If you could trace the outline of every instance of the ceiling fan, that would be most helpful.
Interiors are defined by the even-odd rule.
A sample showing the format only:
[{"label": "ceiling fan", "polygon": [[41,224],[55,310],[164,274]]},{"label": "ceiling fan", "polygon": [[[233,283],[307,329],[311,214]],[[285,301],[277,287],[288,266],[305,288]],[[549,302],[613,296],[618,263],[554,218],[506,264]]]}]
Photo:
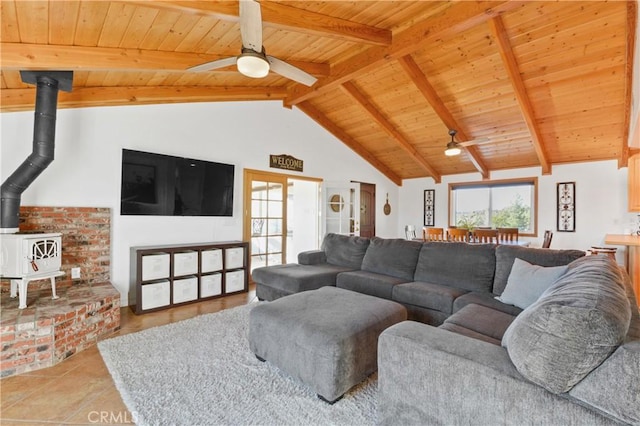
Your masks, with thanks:
[{"label": "ceiling fan", "polygon": [[524,136],[528,134],[528,132],[517,132],[509,134],[504,134],[494,137],[484,137],[462,142],[457,142],[453,139],[457,133],[457,131],[451,128],[448,133],[451,137],[451,141],[447,145],[445,151],[445,155],[450,156],[454,156],[459,155],[462,151],[461,147],[489,144],[512,141],[516,136]]},{"label": "ceiling fan", "polygon": [[242,43],[241,55],[221,59],[188,68],[188,71],[207,71],[227,67],[236,63],[239,73],[252,78],[262,78],[268,75],[270,70],[285,77],[310,87],[316,82],[317,78],[298,68],[272,56],[266,54],[262,41],[262,26],[261,7],[259,3],[253,0],[239,0],[240,27]]}]

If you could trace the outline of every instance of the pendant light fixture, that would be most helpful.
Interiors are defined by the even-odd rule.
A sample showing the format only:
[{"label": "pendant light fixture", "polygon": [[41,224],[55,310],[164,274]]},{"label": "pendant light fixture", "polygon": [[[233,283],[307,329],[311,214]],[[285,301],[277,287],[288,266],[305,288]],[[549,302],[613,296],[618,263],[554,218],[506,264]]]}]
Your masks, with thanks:
[{"label": "pendant light fixture", "polygon": [[454,141],[454,136],[456,135],[457,131],[453,129],[449,129],[449,134],[451,137],[451,141],[448,143],[444,153],[445,153],[446,156],[454,156],[459,155],[462,151],[459,145],[459,144]]}]

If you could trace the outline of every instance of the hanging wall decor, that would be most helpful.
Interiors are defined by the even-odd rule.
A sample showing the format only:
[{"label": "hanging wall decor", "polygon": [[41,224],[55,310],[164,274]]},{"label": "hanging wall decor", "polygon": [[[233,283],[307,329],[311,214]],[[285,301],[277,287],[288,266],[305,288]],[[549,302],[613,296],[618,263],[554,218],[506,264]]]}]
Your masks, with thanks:
[{"label": "hanging wall decor", "polygon": [[435,189],[429,189],[424,191],[424,226],[435,226]]},{"label": "hanging wall decor", "polygon": [[557,184],[557,230],[560,232],[575,232],[575,182],[564,182]]}]

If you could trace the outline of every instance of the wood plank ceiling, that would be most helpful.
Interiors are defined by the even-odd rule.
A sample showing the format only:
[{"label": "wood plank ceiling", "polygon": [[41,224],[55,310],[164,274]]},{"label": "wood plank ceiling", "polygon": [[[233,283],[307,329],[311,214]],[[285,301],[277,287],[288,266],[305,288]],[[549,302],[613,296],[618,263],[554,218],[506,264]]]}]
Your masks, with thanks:
[{"label": "wood plank ceiling", "polygon": [[[59,108],[189,102],[282,100],[284,107],[298,107],[398,185],[405,179],[430,176],[438,183],[444,175],[478,171],[486,179],[493,170],[538,166],[544,174],[550,173],[554,164],[614,159],[623,167],[627,162],[633,56],[637,14],[635,1],[496,2],[384,1],[261,1],[264,45],[267,53],[304,69],[320,79],[310,88],[272,73],[260,80],[240,75],[234,66],[209,72],[189,72],[187,68],[216,59],[237,55],[241,46],[237,1],[65,1],[1,0],[0,112],[34,109],[34,87],[21,82],[19,71],[31,69],[74,70],[73,92],[59,94]],[[457,130],[456,141],[485,140],[464,148],[461,156],[445,157],[449,129]]]}]

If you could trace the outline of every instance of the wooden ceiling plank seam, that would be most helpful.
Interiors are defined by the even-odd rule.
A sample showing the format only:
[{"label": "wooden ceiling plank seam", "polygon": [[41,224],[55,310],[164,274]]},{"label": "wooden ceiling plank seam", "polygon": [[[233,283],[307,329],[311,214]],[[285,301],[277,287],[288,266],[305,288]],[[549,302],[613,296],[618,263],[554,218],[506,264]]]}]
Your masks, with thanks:
[{"label": "wooden ceiling plank seam", "polygon": [[633,100],[633,68],[634,58],[637,21],[637,1],[628,1],[627,6],[626,45],[625,64],[625,84],[624,107],[623,133],[621,154],[618,163],[618,167],[626,167],[628,164],[629,155],[631,116],[632,112],[631,107]]},{"label": "wooden ceiling plank seam", "polygon": [[[58,108],[71,108],[84,105],[134,105],[141,102],[145,103],[152,102],[211,102],[237,100],[282,100],[286,94],[286,89],[282,87],[249,88],[245,87],[210,87],[194,86],[172,87],[127,86],[113,87],[74,87],[73,92],[60,92],[58,99]],[[0,112],[33,110],[35,102],[35,88],[28,88],[24,89],[5,89],[0,94]]]},{"label": "wooden ceiling plank seam", "polygon": [[108,11],[109,5],[107,2],[81,2],[75,34],[74,45],[79,46],[97,46]]},{"label": "wooden ceiling plank seam", "polygon": [[379,171],[398,186],[402,186],[402,178],[396,173],[379,160],[361,144],[314,106],[308,102],[303,102],[296,105],[299,109],[352,150]]},{"label": "wooden ceiling plank seam", "polygon": [[493,35],[497,42],[504,66],[514,88],[515,95],[520,106],[523,116],[531,134],[532,142],[542,169],[542,174],[551,174],[551,165],[548,161],[541,135],[537,124],[535,120],[535,115],[519,70],[515,56],[511,48],[506,29],[500,16],[497,16],[488,21]]},{"label": "wooden ceiling plank seam", "polygon": [[80,6],[80,2],[74,2],[65,1],[61,2],[51,2],[49,10],[49,22],[63,23],[58,26],[49,25],[48,32],[49,30],[48,43],[60,45],[72,45],[75,38],[75,33],[77,25],[77,20]]},{"label": "wooden ceiling plank seam", "polygon": [[155,10],[151,13],[144,13],[144,9],[137,7],[134,12],[128,24],[123,37],[118,47],[125,48],[140,48],[140,47],[146,36],[148,31],[152,28],[159,11]]},{"label": "wooden ceiling plank seam", "polygon": [[434,179],[436,183],[441,183],[441,175],[417,150],[413,145],[379,110],[352,82],[347,82],[342,85],[344,92],[352,97],[357,103],[361,105],[364,109],[380,126],[387,133],[406,151],[410,154],[412,159],[422,166],[427,173]]},{"label": "wooden ceiling plank seam", "polygon": [[424,20],[394,36],[391,46],[384,47],[376,46],[371,47],[355,55],[332,69],[332,75],[322,79],[310,88],[299,84],[294,86],[286,101],[289,106],[320,95],[376,68],[393,59],[412,53],[428,44],[441,39],[451,37],[503,13],[520,7],[527,2],[513,0],[500,2],[455,2],[441,12],[429,19]]},{"label": "wooden ceiling plank seam", "polygon": [[[274,2],[261,1],[261,13],[264,26],[341,40],[376,45],[390,45],[392,40],[392,32],[386,29],[374,27],[331,16],[305,10]],[[237,2],[219,2],[161,1],[157,2],[141,1],[126,1],[147,7],[164,8],[216,19],[234,22],[239,22]]]},{"label": "wooden ceiling plank seam", "polygon": [[138,47],[145,50],[157,50],[164,39],[165,35],[170,33],[171,29],[176,23],[179,18],[179,13],[174,11],[160,10],[158,14],[155,17],[149,29]]},{"label": "wooden ceiling plank seam", "polygon": [[20,43],[19,22],[17,18],[16,6],[14,2],[10,2],[0,1],[0,21],[1,25],[0,30],[0,34],[5,42],[13,42]]},{"label": "wooden ceiling plank seam", "polygon": [[48,20],[49,12],[49,2],[41,2],[17,1],[15,6],[16,8],[16,15],[19,23],[20,39],[21,43],[47,43],[49,34],[49,24]]},{"label": "wooden ceiling plank seam", "polygon": [[[58,46],[41,44],[0,43],[0,63],[3,70],[18,69],[33,69],[106,70],[114,71],[145,70],[151,72],[172,70],[182,72],[189,67],[212,60],[225,58],[219,54],[214,57],[205,54],[121,48],[117,47],[100,47],[66,46],[62,49]],[[328,75],[330,71],[329,64],[298,61],[286,61],[316,76]]]},{"label": "wooden ceiling plank seam", "polygon": [[[415,85],[448,129],[456,129],[459,140],[463,141],[467,141],[471,139],[466,133],[462,126],[458,123],[441,99],[422,71],[410,55],[406,55],[397,59],[399,63]],[[469,149],[470,147],[463,148],[468,155],[470,160],[481,174],[484,180],[489,178],[489,172],[481,157],[481,155],[477,150]]]},{"label": "wooden ceiling plank seam", "polygon": [[103,47],[112,47],[116,48],[120,46],[123,40],[128,27],[135,12],[136,6],[124,3],[110,2],[109,9],[104,24],[103,30],[108,29],[108,31],[102,31],[100,38],[98,41],[98,46]]}]

